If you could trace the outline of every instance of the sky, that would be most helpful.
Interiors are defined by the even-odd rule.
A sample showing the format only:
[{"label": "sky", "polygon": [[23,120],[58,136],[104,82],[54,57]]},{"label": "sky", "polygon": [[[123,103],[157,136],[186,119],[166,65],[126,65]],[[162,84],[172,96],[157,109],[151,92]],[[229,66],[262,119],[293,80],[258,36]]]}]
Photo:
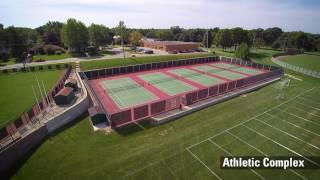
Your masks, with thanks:
[{"label": "sky", "polygon": [[103,24],[109,27],[115,27],[120,20],[124,21],[127,27],[132,28],[167,28],[178,25],[184,28],[212,28],[216,27],[225,28],[242,27],[246,29],[275,27],[279,27],[286,31],[302,31],[320,34],[320,0],[0,0],[0,23],[6,27],[12,25],[22,27],[29,27],[34,28],[42,25],[51,20],[55,20],[65,22],[69,18],[75,18],[83,22],[88,26],[92,23]]}]

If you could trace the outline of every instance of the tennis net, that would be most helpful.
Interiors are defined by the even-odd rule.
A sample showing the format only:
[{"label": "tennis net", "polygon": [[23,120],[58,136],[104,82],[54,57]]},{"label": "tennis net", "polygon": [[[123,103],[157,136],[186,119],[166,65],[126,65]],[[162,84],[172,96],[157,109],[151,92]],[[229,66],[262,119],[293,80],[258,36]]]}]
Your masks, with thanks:
[{"label": "tennis net", "polygon": [[132,83],[125,85],[118,86],[116,87],[111,87],[113,88],[109,87],[109,89],[107,86],[106,91],[110,93],[114,93],[129,90],[127,89],[132,89],[137,88],[144,87],[145,83],[143,82],[135,82],[137,83]]}]

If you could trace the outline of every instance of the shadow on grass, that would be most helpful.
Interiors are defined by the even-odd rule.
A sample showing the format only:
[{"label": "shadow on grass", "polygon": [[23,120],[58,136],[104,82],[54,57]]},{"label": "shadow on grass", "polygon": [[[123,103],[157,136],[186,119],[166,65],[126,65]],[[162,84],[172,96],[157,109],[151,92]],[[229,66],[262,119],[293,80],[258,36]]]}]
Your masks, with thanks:
[{"label": "shadow on grass", "polygon": [[271,58],[271,56],[267,53],[260,53],[250,52],[250,58],[260,61],[258,60],[262,60],[269,57]]},{"label": "shadow on grass", "polygon": [[310,52],[306,52],[303,54],[309,55],[320,56],[320,52],[316,53],[317,52],[314,53]]},{"label": "shadow on grass", "polygon": [[87,117],[89,116],[87,115],[89,114],[85,113],[83,114],[73,121],[69,123],[63,127],[57,130],[53,133],[48,135],[41,140],[37,145],[29,150],[21,159],[17,161],[11,166],[9,170],[2,173],[0,173],[1,180],[2,179],[11,179],[21,168],[27,161],[36,151],[39,147],[49,139],[53,137],[66,130],[67,130],[76,125]]},{"label": "shadow on grass", "polygon": [[130,135],[135,133],[140,132],[146,129],[152,128],[153,126],[151,125],[149,120],[141,120],[141,121],[133,123],[117,128],[114,129],[115,132],[122,136],[125,136]]}]

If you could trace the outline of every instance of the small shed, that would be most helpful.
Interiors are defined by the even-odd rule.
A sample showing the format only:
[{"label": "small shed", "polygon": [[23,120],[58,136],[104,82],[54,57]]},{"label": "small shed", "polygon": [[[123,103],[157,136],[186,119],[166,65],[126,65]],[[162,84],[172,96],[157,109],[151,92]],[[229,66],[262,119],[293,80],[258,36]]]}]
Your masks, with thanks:
[{"label": "small shed", "polygon": [[62,90],[55,95],[54,100],[57,105],[61,105],[70,104],[75,98],[75,94],[73,90],[73,88],[68,87],[64,87]]},{"label": "small shed", "polygon": [[71,79],[67,81],[64,86],[66,87],[70,87],[73,88],[74,91],[77,91],[78,88],[77,81],[76,79]]},{"label": "small shed", "polygon": [[95,125],[103,122],[107,122],[106,116],[102,109],[98,106],[92,106],[94,107],[90,107],[88,110],[89,115],[91,119],[93,125]]}]

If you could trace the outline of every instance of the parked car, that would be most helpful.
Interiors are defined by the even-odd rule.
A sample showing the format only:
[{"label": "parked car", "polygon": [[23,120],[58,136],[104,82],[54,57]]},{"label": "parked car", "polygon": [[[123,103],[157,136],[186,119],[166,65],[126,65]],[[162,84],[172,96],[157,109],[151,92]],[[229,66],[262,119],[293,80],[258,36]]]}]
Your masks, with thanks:
[{"label": "parked car", "polygon": [[144,50],[143,48],[136,48],[136,51],[141,52],[145,51]]},{"label": "parked car", "polygon": [[144,54],[153,54],[154,53],[153,50],[148,50],[144,51]]}]

